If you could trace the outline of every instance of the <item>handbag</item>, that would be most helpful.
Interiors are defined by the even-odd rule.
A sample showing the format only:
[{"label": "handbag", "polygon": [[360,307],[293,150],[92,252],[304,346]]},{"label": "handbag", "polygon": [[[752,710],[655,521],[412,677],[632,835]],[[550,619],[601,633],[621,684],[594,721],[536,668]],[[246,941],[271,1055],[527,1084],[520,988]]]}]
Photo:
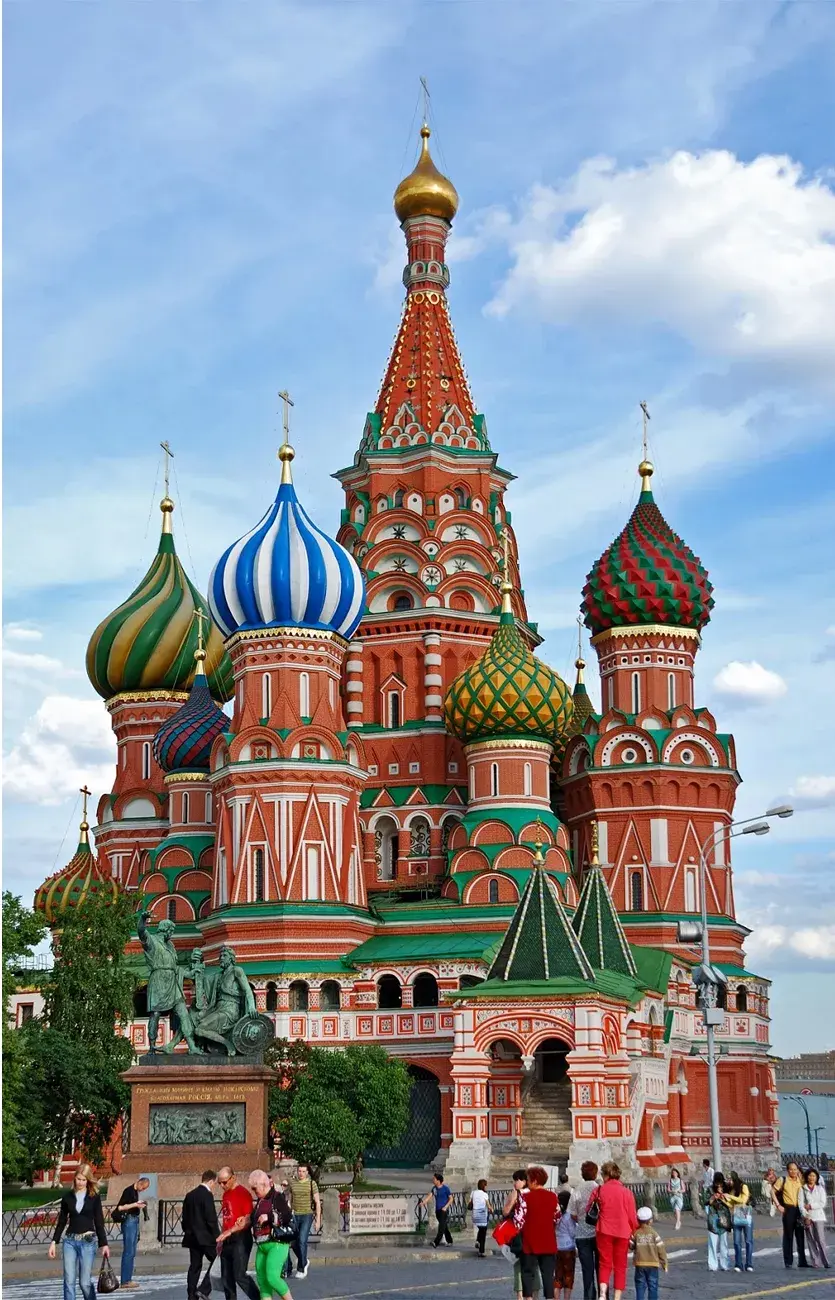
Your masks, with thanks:
[{"label": "handbag", "polygon": [[752,1220],[752,1213],[749,1206],[743,1206],[739,1205],[734,1207],[733,1212],[733,1226],[747,1226]]},{"label": "handbag", "polygon": [[97,1288],[98,1294],[109,1294],[119,1289],[120,1283],[116,1275],[111,1266],[109,1258],[105,1257],[103,1260],[101,1269],[98,1280]]},{"label": "handbag", "polygon": [[596,1226],[599,1220],[600,1214],[600,1209],[599,1192],[595,1191],[588,1202],[585,1217],[586,1224],[590,1226]]},{"label": "handbag", "polygon": [[495,1227],[492,1233],[493,1238],[499,1246],[509,1245],[519,1233],[518,1229],[512,1218],[503,1218]]},{"label": "handbag", "polygon": [[298,1234],[298,1229],[296,1216],[291,1213],[289,1222],[285,1224],[280,1222],[273,1224],[270,1238],[272,1241],[286,1244],[292,1243],[296,1238]]}]

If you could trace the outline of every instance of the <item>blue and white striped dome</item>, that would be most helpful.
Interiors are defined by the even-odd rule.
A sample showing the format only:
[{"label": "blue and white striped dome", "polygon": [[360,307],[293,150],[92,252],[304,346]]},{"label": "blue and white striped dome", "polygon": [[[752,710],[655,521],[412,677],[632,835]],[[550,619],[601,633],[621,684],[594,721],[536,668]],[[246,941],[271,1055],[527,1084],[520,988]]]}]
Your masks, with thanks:
[{"label": "blue and white striped dome", "polygon": [[290,447],[286,449],[283,480],[274,503],[251,531],[228,548],[217,563],[210,578],[208,596],[212,618],[228,638],[237,631],[274,626],[295,626],[332,631],[349,639],[361,620],[364,603],[364,579],[355,561],[343,547],[315,526],[298,501],[289,472]]}]

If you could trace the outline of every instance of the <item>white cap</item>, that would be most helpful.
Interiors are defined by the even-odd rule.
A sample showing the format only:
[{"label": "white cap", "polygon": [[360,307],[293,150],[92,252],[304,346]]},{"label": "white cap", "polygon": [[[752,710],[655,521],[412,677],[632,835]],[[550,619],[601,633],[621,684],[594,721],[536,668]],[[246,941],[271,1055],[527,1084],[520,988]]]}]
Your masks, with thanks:
[{"label": "white cap", "polygon": [[638,1209],[637,1213],[637,1217],[640,1222],[647,1222],[651,1220],[653,1216],[652,1208],[645,1206]]}]

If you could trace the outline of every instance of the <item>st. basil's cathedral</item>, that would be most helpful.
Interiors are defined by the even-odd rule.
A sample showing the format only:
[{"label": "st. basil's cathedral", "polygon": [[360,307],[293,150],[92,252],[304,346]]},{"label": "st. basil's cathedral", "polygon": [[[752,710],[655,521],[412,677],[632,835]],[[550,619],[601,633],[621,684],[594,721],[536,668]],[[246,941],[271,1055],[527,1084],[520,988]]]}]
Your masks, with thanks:
[{"label": "st. basil's cathedral", "polygon": [[[286,433],[277,497],[252,529],[225,549],[211,575],[207,598],[192,584],[175,550],[172,501],[166,491],[158,552],[140,586],[92,633],[86,670],[111,717],[118,748],[114,786],[98,802],[94,854],[84,821],[78,852],[37,894],[51,924],[93,890],[142,892],[154,917],[175,920],[177,946],[216,963],[222,945],[231,945],[277,1035],[318,1045],[381,1044],[407,1062],[414,1079],[411,1126],[397,1149],[367,1153],[368,1163],[444,1164],[450,1177],[503,1176],[528,1156],[560,1163],[613,1157],[629,1172],[698,1163],[710,1151],[704,1028],[692,978],[700,954],[677,941],[677,923],[700,915],[700,848],[713,841],[706,872],[712,958],[723,975],[720,1080],[723,1146],[741,1170],[769,1163],[777,1143],[775,1082],[769,1059],[769,982],[745,969],[745,927],[736,918],[727,838],[738,782],[734,741],[694,696],[695,657],[714,602],[703,564],[669,526],[652,496],[652,464],[641,461],[639,500],[618,537],[592,566],[582,591],[582,615],[600,664],[600,710],[586,691],[581,657],[573,690],[535,654],[540,638],[525,606],[517,545],[504,494],[514,476],[500,466],[469,388],[450,320],[445,249],[459,201],[454,185],[434,167],[424,125],[418,164],[396,189],[394,205],[407,245],[403,315],[374,408],[369,412],[352,465],[337,472],[346,500],[335,539],[311,520],[296,494]],[[141,989],[128,1032],[138,1054],[149,1046]]]}]

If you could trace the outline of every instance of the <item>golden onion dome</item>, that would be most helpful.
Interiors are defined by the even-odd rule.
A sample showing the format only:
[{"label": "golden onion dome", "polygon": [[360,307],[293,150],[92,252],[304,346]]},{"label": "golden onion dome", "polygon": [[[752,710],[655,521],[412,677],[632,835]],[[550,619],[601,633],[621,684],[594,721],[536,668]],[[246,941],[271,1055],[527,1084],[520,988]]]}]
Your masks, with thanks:
[{"label": "golden onion dome", "polygon": [[42,913],[50,927],[60,927],[63,915],[69,910],[81,906],[91,897],[98,897],[108,904],[114,903],[119,895],[119,888],[115,880],[103,873],[92,850],[89,839],[89,827],[85,813],[84,819],[81,823],[79,841],[76,852],[65,867],[50,877],[40,886],[35,895],[34,909]]},{"label": "golden onion dome", "polygon": [[459,198],[453,183],[436,168],[429,151],[430,128],[424,122],[420,132],[422,142],[420,156],[414,170],[399,183],[394,195],[394,208],[400,223],[412,217],[429,216],[440,218],[451,223],[458,209]]}]

